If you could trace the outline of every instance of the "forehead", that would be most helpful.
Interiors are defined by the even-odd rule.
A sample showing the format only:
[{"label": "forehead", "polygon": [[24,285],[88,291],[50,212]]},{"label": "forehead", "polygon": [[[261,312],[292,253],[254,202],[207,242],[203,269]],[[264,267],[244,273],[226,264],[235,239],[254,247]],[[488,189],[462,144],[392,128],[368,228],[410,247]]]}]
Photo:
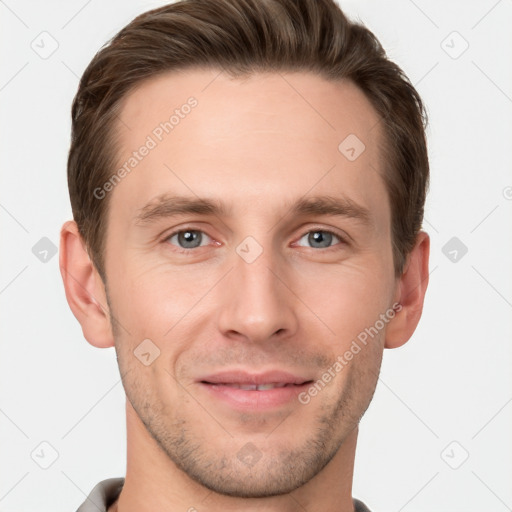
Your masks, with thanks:
[{"label": "forehead", "polygon": [[375,201],[375,195],[386,195],[380,175],[383,167],[380,145],[381,129],[378,115],[362,91],[349,81],[332,82],[310,73],[258,73],[242,79],[235,79],[217,70],[194,69],[162,74],[145,81],[124,98],[120,112],[118,167],[125,166],[127,176],[116,187],[112,201],[128,215],[141,208],[152,198],[167,192],[236,199],[243,197],[245,206],[254,205],[264,197],[268,201],[296,198],[307,194],[309,190],[319,193],[339,190],[343,193],[350,191],[351,199],[367,205]]},{"label": "forehead", "polygon": [[187,101],[194,97],[199,108],[194,107],[191,113],[201,112],[200,116],[189,116],[187,123],[174,123],[183,125],[171,134],[176,138],[187,133],[187,127],[194,130],[195,139],[200,143],[200,138],[209,139],[212,135],[225,136],[231,139],[261,130],[279,132],[283,136],[290,128],[290,121],[298,121],[290,133],[294,137],[304,137],[310,142],[336,142],[341,135],[353,133],[368,142],[379,133],[379,117],[362,91],[349,80],[330,81],[311,73],[296,72],[290,73],[258,73],[242,78],[233,78],[219,70],[193,69],[164,73],[143,81],[123,99],[120,117],[123,121],[118,128],[127,147],[136,146],[141,131],[149,134],[161,123],[168,121],[174,112],[182,120]]}]

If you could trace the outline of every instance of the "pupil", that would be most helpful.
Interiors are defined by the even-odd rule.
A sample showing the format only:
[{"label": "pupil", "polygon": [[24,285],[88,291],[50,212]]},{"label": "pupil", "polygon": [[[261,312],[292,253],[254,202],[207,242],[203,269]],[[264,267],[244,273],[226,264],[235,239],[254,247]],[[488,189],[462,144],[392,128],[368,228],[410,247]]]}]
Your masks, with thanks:
[{"label": "pupil", "polygon": [[321,243],[324,242],[324,247],[329,246],[332,237],[333,236],[328,233],[319,231],[317,232],[313,232],[310,236],[312,240],[309,241],[311,242],[323,244]]},{"label": "pupil", "polygon": [[186,231],[181,233],[181,237],[180,244],[182,241],[184,246],[186,247],[190,247],[190,245],[195,246],[193,242],[197,242],[199,235],[197,232],[191,231]]}]

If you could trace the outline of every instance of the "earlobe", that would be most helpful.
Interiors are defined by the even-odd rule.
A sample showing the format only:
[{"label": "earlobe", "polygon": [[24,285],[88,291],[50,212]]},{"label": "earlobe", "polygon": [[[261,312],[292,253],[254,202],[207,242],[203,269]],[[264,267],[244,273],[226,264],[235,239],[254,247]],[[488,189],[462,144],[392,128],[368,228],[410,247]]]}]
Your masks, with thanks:
[{"label": "earlobe", "polygon": [[68,221],[61,227],[59,264],[67,301],[74,315],[81,325],[84,336],[91,345],[101,348],[113,347],[114,343],[104,285],[86,250],[85,244],[78,230],[76,222]]},{"label": "earlobe", "polygon": [[420,320],[423,308],[424,299],[429,279],[429,271],[428,267],[430,247],[430,238],[426,232],[421,231],[418,235],[415,246],[411,252],[404,272],[400,278],[397,287],[396,300],[401,306],[400,310],[388,325],[386,331],[385,348],[396,348],[401,346],[407,342],[414,332]]}]

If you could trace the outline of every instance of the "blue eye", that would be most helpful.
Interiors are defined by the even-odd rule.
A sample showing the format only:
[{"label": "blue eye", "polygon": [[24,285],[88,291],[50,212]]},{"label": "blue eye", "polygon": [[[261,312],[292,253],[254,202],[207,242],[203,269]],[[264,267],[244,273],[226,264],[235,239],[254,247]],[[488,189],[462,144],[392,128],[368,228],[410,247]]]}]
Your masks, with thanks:
[{"label": "blue eye", "polygon": [[333,242],[333,238],[338,240],[338,243],[342,241],[340,237],[334,233],[330,231],[326,230],[313,230],[304,234],[299,241],[299,242],[306,238],[308,243],[314,248],[329,248]]},{"label": "blue eye", "polygon": [[[178,231],[170,235],[166,240],[172,244],[184,249],[193,249],[207,244],[201,244],[204,237],[209,238],[205,233],[199,230],[185,229],[187,230]],[[175,237],[177,240],[177,244],[173,243],[172,241]]]},{"label": "blue eye", "polygon": [[[196,249],[200,247],[208,245],[212,240],[207,234],[200,230],[194,229],[183,229],[170,234],[164,241],[173,245],[178,249],[182,249],[182,252],[191,252],[188,250]],[[302,246],[308,246],[315,249],[329,249],[334,245],[345,242],[340,236],[331,231],[322,229],[317,229],[306,232],[299,240],[297,245]]]}]

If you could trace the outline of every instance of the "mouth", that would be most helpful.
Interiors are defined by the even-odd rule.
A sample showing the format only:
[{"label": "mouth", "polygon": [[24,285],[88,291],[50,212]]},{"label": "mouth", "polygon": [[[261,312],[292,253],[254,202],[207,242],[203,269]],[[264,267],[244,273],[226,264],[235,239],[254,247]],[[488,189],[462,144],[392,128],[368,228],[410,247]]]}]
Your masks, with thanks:
[{"label": "mouth", "polygon": [[302,384],[298,384],[278,382],[272,383],[254,384],[232,383],[214,383],[206,381],[200,381],[204,384],[207,384],[215,386],[224,386],[232,388],[250,391],[264,391],[273,389],[277,388],[301,386],[307,383],[313,381],[306,381]]},{"label": "mouth", "polygon": [[313,379],[281,371],[272,371],[256,374],[243,371],[229,371],[202,377],[197,382],[211,397],[232,408],[247,411],[260,411],[287,405],[296,401],[299,393],[313,383]]}]

